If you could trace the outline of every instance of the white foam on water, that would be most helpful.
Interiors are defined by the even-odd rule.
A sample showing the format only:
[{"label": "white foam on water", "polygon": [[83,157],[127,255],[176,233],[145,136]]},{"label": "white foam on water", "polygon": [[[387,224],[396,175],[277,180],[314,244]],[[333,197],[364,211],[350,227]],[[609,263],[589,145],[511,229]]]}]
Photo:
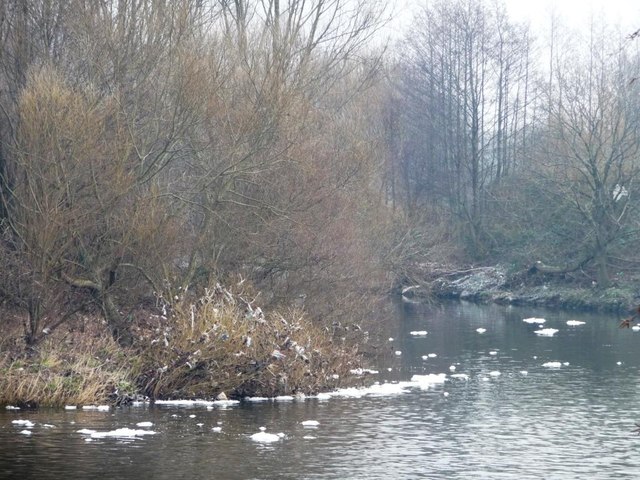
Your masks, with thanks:
[{"label": "white foam on water", "polygon": [[272,399],[275,401],[280,401],[289,402],[294,400],[295,398],[294,396],[288,395],[280,395],[282,396],[277,396]]},{"label": "white foam on water", "polygon": [[479,327],[481,328],[477,328],[476,331],[477,333],[482,334],[486,332],[487,330],[485,328]]},{"label": "white foam on water", "polygon": [[350,370],[350,374],[359,376],[367,374],[377,374],[380,372],[377,370],[361,368],[358,368]]},{"label": "white foam on water", "polygon": [[523,319],[523,322],[531,324],[544,324],[546,321],[546,319],[542,318],[530,317],[532,318],[527,318]]},{"label": "white foam on water", "polygon": [[260,432],[252,434],[249,438],[253,441],[261,443],[271,443],[280,441],[284,437],[284,433],[276,434],[267,433],[265,427],[260,427]]},{"label": "white foam on water", "polygon": [[91,438],[133,438],[141,436],[150,435],[155,435],[157,432],[149,430],[142,430],[126,428],[121,428],[116,430],[108,431],[96,431],[90,434]]},{"label": "white foam on water", "polygon": [[561,362],[557,361],[551,361],[543,364],[542,366],[548,368],[561,368],[562,364]]},{"label": "white foam on water", "polygon": [[155,403],[156,405],[177,406],[184,407],[205,406],[209,406],[213,405],[213,401],[203,400],[200,399],[196,400],[183,400],[177,399],[179,400],[156,400]]},{"label": "white foam on water", "polygon": [[456,373],[458,374],[453,374],[452,373],[451,378],[458,379],[468,380],[469,378],[470,377],[466,374],[462,373]]},{"label": "white foam on water", "polygon": [[412,331],[411,330],[410,335],[415,336],[424,336],[428,335],[428,332],[424,330],[419,330],[421,331]]},{"label": "white foam on water", "polygon": [[587,322],[575,320],[569,320],[565,323],[569,326],[578,326],[583,325]]},{"label": "white foam on water", "polygon": [[31,428],[35,426],[35,423],[34,423],[29,420],[17,419],[19,420],[12,420],[11,424],[23,426],[29,428]]},{"label": "white foam on water", "polygon": [[234,400],[228,399],[226,400],[216,400],[212,402],[213,405],[219,407],[224,407],[224,408],[238,405],[241,402],[238,400]]},{"label": "white foam on water", "polygon": [[320,425],[319,421],[315,420],[306,420],[301,422],[301,424],[305,427],[316,427]]},{"label": "white foam on water", "polygon": [[438,384],[442,384],[446,382],[447,376],[443,373],[438,374],[416,375],[411,376],[411,383],[415,384],[422,389],[426,389]]},{"label": "white foam on water", "polygon": [[396,395],[404,393],[409,387],[413,385],[411,382],[401,382],[397,383],[387,383],[381,384],[377,383],[369,387],[349,387],[326,393],[329,398],[335,397],[344,398],[361,398],[367,396],[385,396]]},{"label": "white foam on water", "polygon": [[544,329],[538,330],[533,333],[535,333],[540,336],[552,336],[559,331],[559,330],[551,328],[546,328]]},{"label": "white foam on water", "polygon": [[215,406],[220,407],[225,407],[238,405],[241,402],[238,400],[216,400],[212,401],[200,399],[192,400],[156,400],[155,403],[157,405],[174,406],[181,407],[187,407],[204,406],[211,407]]},{"label": "white foam on water", "polygon": [[153,425],[153,423],[149,421],[143,421],[145,422],[140,422],[136,423],[136,426],[141,427],[145,427],[145,428],[154,426]]},{"label": "white foam on water", "polygon": [[82,405],[82,410],[89,411],[110,411],[110,406],[108,405],[84,405],[83,407]]}]

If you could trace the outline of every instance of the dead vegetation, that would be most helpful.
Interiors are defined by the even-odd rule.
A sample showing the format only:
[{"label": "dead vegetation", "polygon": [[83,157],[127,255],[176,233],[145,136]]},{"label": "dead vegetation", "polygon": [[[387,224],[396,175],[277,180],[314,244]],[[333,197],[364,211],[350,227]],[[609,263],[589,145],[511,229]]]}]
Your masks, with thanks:
[{"label": "dead vegetation", "polygon": [[37,346],[25,351],[23,347],[22,330],[17,323],[0,347],[0,404],[26,407],[98,404],[102,403],[121,404],[140,395],[153,399],[184,398],[214,398],[223,393],[231,398],[301,394],[312,394],[335,388],[350,380],[350,370],[359,366],[357,347],[328,328],[322,328],[311,321],[297,308],[265,313],[250,293],[250,288],[238,286],[236,293],[218,284],[198,295],[184,291],[169,300],[159,295],[157,308],[141,310],[135,313],[134,344],[126,349],[110,336],[105,322],[75,320],[43,339]]},{"label": "dead vegetation", "polygon": [[218,284],[197,296],[185,292],[165,307],[166,315],[156,316],[149,329],[140,333],[138,347],[142,372],[138,379],[138,384],[142,392],[152,398],[210,398],[224,392],[228,397],[263,396],[303,393],[310,394],[337,387],[357,363],[357,349],[333,338],[329,331],[313,324],[300,309],[292,308],[282,312],[264,312],[244,290],[236,294]]}]

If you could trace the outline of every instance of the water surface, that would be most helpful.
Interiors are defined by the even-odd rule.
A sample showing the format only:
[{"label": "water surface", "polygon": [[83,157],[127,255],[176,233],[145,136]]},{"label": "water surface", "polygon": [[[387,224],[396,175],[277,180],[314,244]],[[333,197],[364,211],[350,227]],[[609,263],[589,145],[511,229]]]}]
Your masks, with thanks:
[{"label": "water surface", "polygon": [[[640,478],[640,438],[632,432],[640,418],[640,333],[617,329],[617,319],[611,316],[456,303],[439,306],[426,306],[398,303],[395,316],[387,321],[393,342],[383,341],[383,349],[388,350],[371,381],[391,382],[408,381],[414,374],[447,373],[447,381],[427,389],[408,388],[402,393],[379,397],[314,399],[283,402],[244,403],[228,408],[147,406],[100,412],[44,410],[33,412],[0,411],[0,478],[77,479],[86,478],[153,479],[390,478],[501,479],[556,478],[561,479]],[[77,431],[83,428],[105,431],[134,426],[140,421],[151,421],[156,435],[132,439],[90,439]],[[269,433],[283,432],[287,437],[272,444],[255,443],[249,437],[264,425]],[[521,321],[532,316],[547,318],[545,326],[560,330],[552,337],[540,337],[533,332],[539,328]],[[18,433],[24,428],[11,423],[16,419],[27,419],[35,423],[30,436]],[[299,422],[312,419],[320,422],[318,428],[306,428]],[[451,378],[451,368],[468,375],[468,380]],[[584,320],[587,324],[570,328],[565,322],[570,319]],[[559,368],[549,368],[542,365],[551,361],[565,363]],[[413,337],[411,331],[428,330],[426,337]],[[438,356],[423,360],[431,352]],[[211,428],[221,426],[219,434]],[[475,329],[486,328],[482,335]]]}]

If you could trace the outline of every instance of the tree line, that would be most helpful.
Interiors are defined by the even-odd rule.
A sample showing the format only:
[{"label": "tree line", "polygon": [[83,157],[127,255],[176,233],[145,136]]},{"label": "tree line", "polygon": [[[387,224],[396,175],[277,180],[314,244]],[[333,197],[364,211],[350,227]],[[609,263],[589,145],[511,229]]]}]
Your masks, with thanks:
[{"label": "tree line", "polygon": [[401,51],[390,64],[388,76],[392,91],[386,99],[385,120],[390,155],[382,184],[389,203],[400,206],[404,213],[427,230],[437,224],[438,238],[458,250],[457,258],[486,262],[504,262],[518,269],[531,268],[544,273],[557,274],[607,287],[619,277],[629,278],[637,272],[638,208],[638,146],[639,138],[638,91],[638,49],[631,36],[593,19],[584,32],[571,31],[556,17],[550,16],[547,29],[536,38],[529,27],[510,20],[503,5],[481,0],[430,1],[418,13]]},{"label": "tree line", "polygon": [[325,323],[351,316],[359,299],[388,286],[413,262],[505,262],[520,270],[535,265],[540,272],[568,274],[607,286],[619,275],[637,271],[639,97],[637,45],[622,33],[594,21],[586,35],[567,32],[554,18],[546,35],[537,39],[528,27],[512,21],[501,3],[478,0],[437,0],[423,5],[399,45],[380,46],[380,30],[389,17],[383,2],[332,0],[0,0],[0,295],[4,304],[23,312],[28,345],[82,312],[100,312],[113,336],[125,345],[131,343],[132,309],[160,298],[169,302],[187,289],[205,288],[234,273],[251,279],[272,303],[304,299],[306,308]]},{"label": "tree line", "polygon": [[370,2],[334,0],[300,1],[104,0],[3,0],[0,4],[0,138],[0,176],[2,239],[0,291],[5,302],[25,312],[27,344],[31,344],[81,311],[100,311],[114,337],[124,345],[131,344],[131,308],[159,297],[169,301],[188,288],[203,288],[233,273],[250,277],[269,292],[272,303],[305,295],[312,307],[316,291],[327,292],[317,301],[315,312],[339,312],[353,286],[377,268],[369,261],[378,239],[368,227],[376,214],[369,181],[378,164],[374,131],[365,120],[366,93],[374,87],[382,59],[380,53],[364,47],[383,21],[383,12]]}]

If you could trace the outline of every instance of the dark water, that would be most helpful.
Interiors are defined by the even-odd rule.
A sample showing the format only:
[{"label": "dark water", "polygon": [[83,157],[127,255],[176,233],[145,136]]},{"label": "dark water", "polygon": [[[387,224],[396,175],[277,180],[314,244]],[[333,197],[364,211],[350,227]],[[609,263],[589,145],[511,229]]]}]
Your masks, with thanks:
[{"label": "dark water", "polygon": [[[283,402],[251,403],[229,408],[140,407],[108,412],[62,411],[0,412],[0,478],[75,479],[93,478],[136,479],[212,479],[333,478],[554,479],[640,478],[640,437],[631,432],[640,418],[640,332],[617,329],[617,318],[590,314],[569,314],[539,310],[453,304],[433,308],[408,304],[397,307],[397,318],[388,319],[394,341],[385,343],[385,348],[403,351],[401,356],[389,355],[376,378],[382,381],[408,381],[413,374],[448,373],[451,365],[470,379],[452,379],[428,389],[408,388],[403,393],[379,397],[311,399]],[[127,440],[110,438],[89,440],[76,430],[86,428],[104,431],[125,427],[134,428],[139,421],[151,421],[156,435]],[[263,424],[269,432],[284,432],[287,437],[272,444],[255,443],[249,438]],[[552,337],[539,337],[533,333],[538,327],[521,322],[523,317],[546,317],[546,326],[560,330]],[[18,433],[24,428],[10,423],[17,418],[34,421],[31,436]],[[303,427],[299,422],[311,419],[321,422],[315,430]],[[556,370],[542,366],[549,361],[569,362]],[[565,325],[568,319],[581,319],[587,324],[573,328]],[[428,330],[428,336],[416,339],[408,333],[413,330]],[[421,359],[427,353],[437,353],[437,358]],[[220,434],[210,430],[215,426],[222,426]],[[486,328],[486,334],[476,333],[478,327]]]}]

